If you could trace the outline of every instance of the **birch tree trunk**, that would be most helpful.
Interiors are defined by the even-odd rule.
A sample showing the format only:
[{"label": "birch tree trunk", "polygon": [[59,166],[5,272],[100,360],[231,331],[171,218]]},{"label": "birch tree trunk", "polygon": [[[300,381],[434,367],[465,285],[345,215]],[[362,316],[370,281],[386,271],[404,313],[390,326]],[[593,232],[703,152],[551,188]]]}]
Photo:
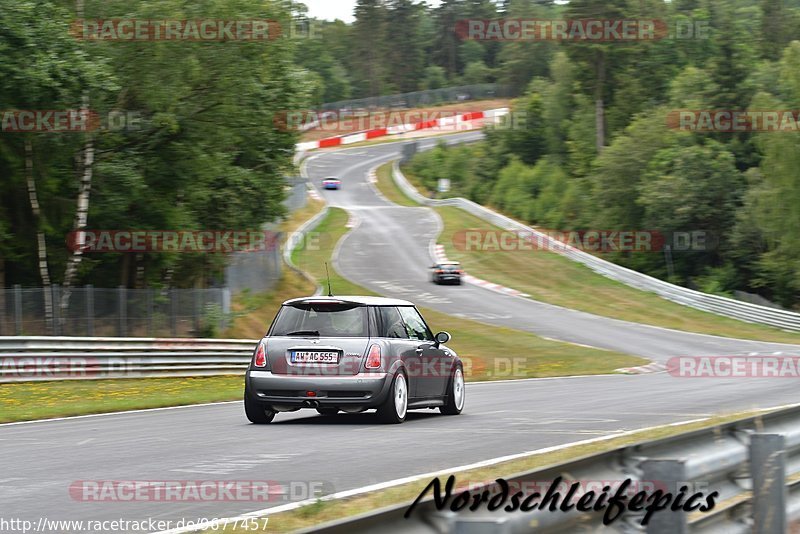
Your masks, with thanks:
[{"label": "birch tree trunk", "polygon": [[[92,134],[87,132],[84,146],[79,155],[77,169],[79,177],[79,188],[76,211],[73,227],[75,234],[74,246],[71,256],[68,258],[63,281],[63,291],[61,295],[60,310],[60,321],[63,326],[66,318],[73,282],[83,256],[83,251],[86,241],[85,229],[87,225],[89,204],[93,174],[94,152],[94,147]],[[81,113],[85,114],[84,119],[85,124],[89,124],[89,96],[85,92],[82,97],[82,106]],[[79,20],[84,18],[84,0],[76,0],[76,15]]]},{"label": "birch tree trunk", "polygon": [[30,204],[37,233],[37,249],[39,264],[39,273],[43,284],[45,317],[46,322],[51,331],[53,330],[53,308],[51,284],[47,261],[47,251],[44,231],[42,227],[41,212],[36,186],[33,169],[33,148],[30,138],[26,138],[24,142],[25,160],[25,171]]},{"label": "birch tree trunk", "polygon": [[[93,174],[94,152],[94,147],[92,135],[87,133],[86,141],[79,155],[78,171],[80,180],[76,211],[73,227],[75,237],[72,255],[68,258],[63,281],[63,290],[60,305],[61,310],[60,321],[64,323],[74,280],[83,256],[83,249],[86,242],[85,230],[87,225],[89,205]],[[84,96],[84,103],[82,112],[88,113],[88,97]]]}]

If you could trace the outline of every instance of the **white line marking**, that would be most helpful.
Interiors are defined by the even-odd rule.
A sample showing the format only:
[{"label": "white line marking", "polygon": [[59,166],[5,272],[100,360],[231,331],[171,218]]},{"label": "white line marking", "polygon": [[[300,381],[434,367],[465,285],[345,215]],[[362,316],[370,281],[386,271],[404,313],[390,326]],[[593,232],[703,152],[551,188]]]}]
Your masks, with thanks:
[{"label": "white line marking", "polygon": [[226,402],[211,403],[155,408],[123,411],[119,412],[113,412],[98,414],[92,414],[46,419],[27,421],[4,423],[0,424],[0,427],[31,424],[74,420],[101,417],[116,416],[121,415],[172,410],[193,408],[224,405],[227,404],[241,403],[243,401],[224,401]]}]

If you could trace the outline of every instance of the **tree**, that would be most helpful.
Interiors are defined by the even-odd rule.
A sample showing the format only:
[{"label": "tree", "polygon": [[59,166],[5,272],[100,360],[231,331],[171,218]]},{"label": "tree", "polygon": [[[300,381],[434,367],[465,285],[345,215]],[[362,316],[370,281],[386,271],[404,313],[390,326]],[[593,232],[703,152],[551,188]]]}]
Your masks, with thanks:
[{"label": "tree", "polygon": [[465,69],[462,79],[465,85],[474,85],[487,83],[491,80],[492,72],[482,61],[477,61],[469,64]]},{"label": "tree", "polygon": [[416,4],[410,0],[388,0],[386,30],[387,39],[393,42],[402,41],[400,45],[387,46],[387,59],[389,67],[388,78],[398,92],[410,92],[418,90],[418,77],[424,66],[423,45],[421,38],[421,18],[424,14],[422,6]]},{"label": "tree", "polygon": [[676,271],[686,277],[700,274],[708,267],[722,266],[723,251],[728,247],[727,233],[735,225],[735,214],[741,203],[745,182],[735,165],[734,155],[722,144],[710,139],[702,145],[693,145],[691,136],[682,136],[682,143],[661,149],[654,156],[647,168],[644,179],[638,189],[637,203],[644,208],[642,227],[659,231],[666,235],[671,235],[675,232],[706,232],[711,250],[689,251],[675,255]]},{"label": "tree", "polygon": [[353,25],[353,56],[355,61],[350,65],[355,74],[356,84],[356,92],[363,96],[378,96],[382,94],[386,80],[386,66],[388,65],[386,51],[387,12],[383,0],[358,0],[355,7],[355,21]]},{"label": "tree", "polygon": [[444,87],[447,83],[445,71],[443,68],[435,65],[431,65],[425,69],[422,83],[423,89],[428,90],[438,89]]}]

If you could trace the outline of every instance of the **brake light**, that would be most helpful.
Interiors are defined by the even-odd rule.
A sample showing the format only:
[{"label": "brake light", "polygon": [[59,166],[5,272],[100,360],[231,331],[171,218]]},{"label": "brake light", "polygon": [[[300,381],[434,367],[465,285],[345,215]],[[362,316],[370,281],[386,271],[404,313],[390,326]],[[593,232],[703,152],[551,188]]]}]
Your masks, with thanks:
[{"label": "brake light", "polygon": [[259,343],[254,360],[254,365],[261,368],[266,367],[266,359],[265,348],[263,343]]},{"label": "brake light", "polygon": [[368,369],[377,369],[381,368],[382,363],[381,352],[381,348],[377,345],[372,345],[367,356],[365,367]]}]

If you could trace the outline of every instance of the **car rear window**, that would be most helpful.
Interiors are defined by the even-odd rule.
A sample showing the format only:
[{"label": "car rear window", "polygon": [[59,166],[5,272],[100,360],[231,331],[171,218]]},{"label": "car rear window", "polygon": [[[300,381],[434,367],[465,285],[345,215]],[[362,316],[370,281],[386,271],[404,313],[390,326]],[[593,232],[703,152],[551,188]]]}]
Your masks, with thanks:
[{"label": "car rear window", "polygon": [[270,333],[271,336],[308,336],[331,337],[369,337],[367,307],[347,303],[309,302],[283,306],[275,320]]}]

